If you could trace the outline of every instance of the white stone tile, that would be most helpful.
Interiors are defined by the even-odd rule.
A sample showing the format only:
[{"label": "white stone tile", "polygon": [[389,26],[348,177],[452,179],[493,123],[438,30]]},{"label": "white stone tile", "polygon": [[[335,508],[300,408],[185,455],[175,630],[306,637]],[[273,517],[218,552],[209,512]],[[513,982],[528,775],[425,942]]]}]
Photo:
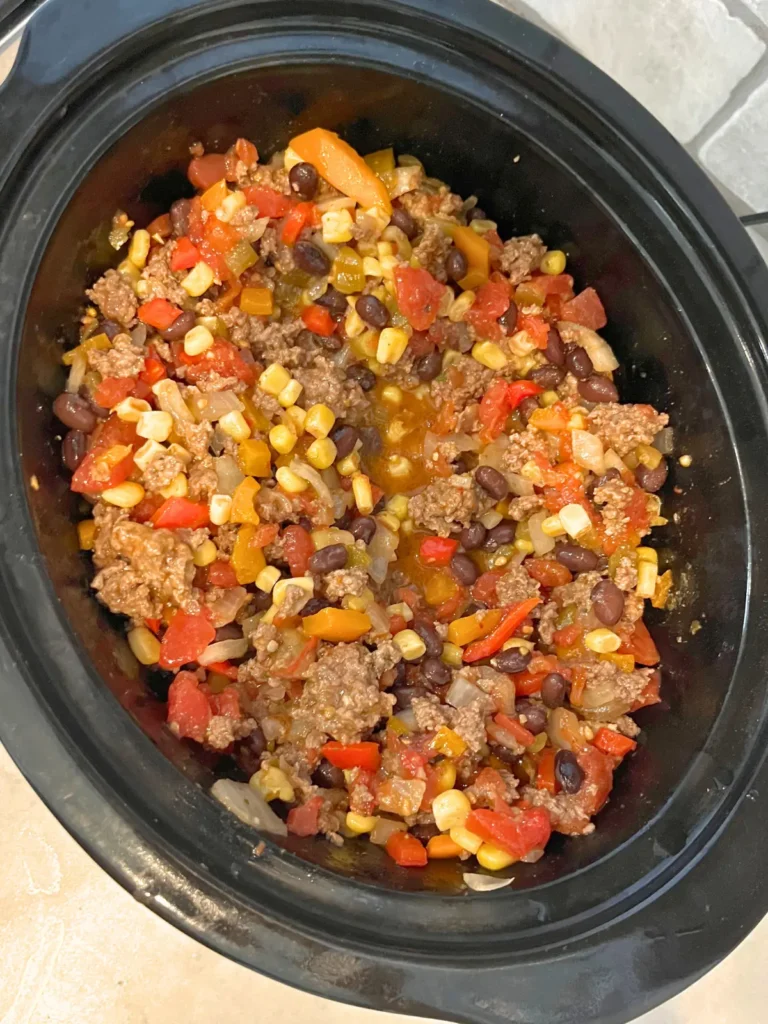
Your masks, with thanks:
[{"label": "white stone tile", "polygon": [[768,24],[768,0],[742,0],[753,12],[767,24]]},{"label": "white stone tile", "polygon": [[714,175],[743,200],[756,210],[768,210],[768,82],[765,82],[751,94],[747,101],[702,147],[700,156],[707,170]]},{"label": "white stone tile", "polygon": [[[561,36],[627,89],[635,98],[646,106],[681,142],[688,142],[724,104],[737,83],[751,70],[766,48],[749,26],[730,15],[721,0],[526,0],[527,5]],[[513,9],[520,9],[514,0],[506,5]]]}]

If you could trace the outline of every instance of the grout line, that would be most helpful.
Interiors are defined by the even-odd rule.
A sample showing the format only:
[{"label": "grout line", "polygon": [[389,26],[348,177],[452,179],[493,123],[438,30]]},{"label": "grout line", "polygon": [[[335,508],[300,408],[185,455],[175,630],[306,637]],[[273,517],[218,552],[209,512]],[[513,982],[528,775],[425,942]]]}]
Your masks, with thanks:
[{"label": "grout line", "polygon": [[721,0],[721,1],[731,16],[743,22],[757,34],[761,40],[768,43],[768,24],[764,21],[742,0]]},{"label": "grout line", "polygon": [[757,87],[763,85],[768,78],[768,47],[756,64],[737,84],[724,104],[696,134],[685,146],[698,157],[698,152],[709,139],[735,114],[744,106]]}]

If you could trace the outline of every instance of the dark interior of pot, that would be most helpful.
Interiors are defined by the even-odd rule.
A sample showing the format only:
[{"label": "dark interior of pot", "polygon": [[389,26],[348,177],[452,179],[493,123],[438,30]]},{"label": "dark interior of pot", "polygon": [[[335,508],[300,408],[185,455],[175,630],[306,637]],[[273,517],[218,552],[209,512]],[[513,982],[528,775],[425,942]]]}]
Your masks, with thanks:
[{"label": "dark interior of pot", "polygon": [[[550,246],[565,249],[578,286],[595,285],[609,313],[606,335],[622,363],[619,379],[622,400],[646,401],[670,413],[678,451],[693,455],[693,470],[673,469],[663,495],[668,527],[653,532],[663,568],[671,566],[682,585],[675,608],[651,614],[650,624],[663,658],[663,704],[637,716],[645,730],[639,751],[617,773],[615,789],[592,837],[577,840],[555,837],[540,863],[515,869],[515,885],[524,888],[558,879],[610,854],[661,811],[704,743],[724,699],[736,661],[745,596],[744,572],[726,569],[746,563],[745,513],[727,419],[704,355],[708,339],[716,346],[716,326],[681,313],[695,308],[696,282],[681,279],[672,295],[676,272],[676,248],[662,239],[631,237],[622,226],[625,211],[603,194],[599,177],[577,180],[559,153],[557,125],[542,123],[534,133],[522,113],[518,124],[427,86],[380,72],[325,64],[254,71],[219,79],[172,99],[131,130],[99,160],[71,198],[45,253],[29,302],[18,382],[20,447],[26,476],[36,475],[39,487],[34,503],[39,542],[55,591],[87,658],[127,712],[122,728],[130,729],[129,714],[182,773],[205,786],[234,767],[227,757],[216,759],[174,739],[164,728],[164,693],[169,680],[140,669],[127,648],[121,623],[106,613],[88,593],[89,563],[78,551],[75,528],[78,499],[69,492],[50,406],[63,384],[60,338],[74,335],[84,287],[117,258],[107,245],[107,228],[116,208],[123,208],[142,226],[188,189],[184,173],[190,144],[200,139],[209,150],[227,148],[239,135],[254,139],[263,157],[284,146],[293,134],[318,124],[337,130],[363,153],[385,146],[419,155],[429,171],[463,195],[476,193],[503,236],[539,231]],[[436,862],[421,873],[403,871],[367,841],[351,841],[339,849],[323,841],[290,837],[284,845],[301,856],[355,878],[408,889],[451,887],[458,878],[456,865]]]}]

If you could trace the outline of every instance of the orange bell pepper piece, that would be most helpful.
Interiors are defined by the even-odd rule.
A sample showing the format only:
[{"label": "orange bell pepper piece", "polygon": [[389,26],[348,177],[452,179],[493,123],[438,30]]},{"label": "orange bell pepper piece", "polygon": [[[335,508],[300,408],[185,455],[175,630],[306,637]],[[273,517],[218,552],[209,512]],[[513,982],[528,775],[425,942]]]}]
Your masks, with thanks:
[{"label": "orange bell pepper piece", "polygon": [[631,752],[637,747],[637,743],[633,740],[619,733],[605,727],[601,727],[598,731],[595,737],[594,742],[595,747],[602,752],[611,756],[622,757]]},{"label": "orange bell pepper piece", "polygon": [[485,636],[497,627],[502,617],[502,609],[490,609],[482,611],[457,619],[450,623],[447,636],[448,641],[459,646],[464,646]]},{"label": "orange bell pepper piece", "polygon": [[463,851],[461,847],[457,844],[447,835],[432,836],[429,840],[427,846],[427,855],[428,859],[451,859],[460,857]]},{"label": "orange bell pepper piece", "polygon": [[239,306],[242,311],[250,315],[257,315],[268,316],[272,314],[273,308],[273,295],[271,290],[267,288],[257,287],[247,287],[242,290]]},{"label": "orange bell pepper piece", "polygon": [[537,598],[532,598],[512,605],[504,609],[498,609],[500,620],[491,633],[481,640],[477,640],[464,650],[463,660],[470,663],[489,657],[498,651],[507,640],[511,638],[535,607],[542,602]]},{"label": "orange bell pepper piece", "polygon": [[556,791],[555,764],[555,750],[551,747],[545,747],[541,754],[537,768],[537,775],[535,784],[537,789],[545,790],[555,796]]},{"label": "orange bell pepper piece", "polygon": [[271,455],[270,450],[266,442],[258,439],[247,439],[239,443],[237,453],[237,460],[239,467],[243,473],[250,477],[271,477]]},{"label": "orange bell pepper piece", "polygon": [[243,585],[254,582],[259,573],[266,567],[266,560],[262,548],[254,543],[256,532],[259,527],[251,524],[245,524],[240,527],[235,542],[231,558],[231,563],[234,568],[238,584]]},{"label": "orange bell pepper piece", "polygon": [[476,232],[471,227],[457,226],[451,229],[451,234],[455,245],[467,258],[469,266],[468,272],[459,283],[461,288],[467,290],[473,290],[487,282],[489,278],[490,268],[490,246],[484,237]]},{"label": "orange bell pepper piece", "polygon": [[220,206],[228,194],[228,190],[226,180],[221,179],[207,189],[202,195],[201,200],[203,208],[209,212],[213,213]]},{"label": "orange bell pepper piece", "polygon": [[313,615],[305,617],[302,624],[305,633],[309,636],[332,642],[351,642],[357,640],[371,629],[371,619],[364,613],[349,609],[343,609],[328,607]]},{"label": "orange bell pepper piece", "polygon": [[323,128],[315,128],[291,140],[290,147],[302,160],[313,165],[323,178],[345,195],[356,200],[363,208],[377,207],[387,214],[391,214],[392,206],[386,186],[355,150],[335,133]]},{"label": "orange bell pepper piece", "polygon": [[252,524],[257,526],[260,522],[260,518],[254,507],[254,499],[261,487],[253,477],[248,476],[235,488],[230,516],[230,522],[238,524]]}]

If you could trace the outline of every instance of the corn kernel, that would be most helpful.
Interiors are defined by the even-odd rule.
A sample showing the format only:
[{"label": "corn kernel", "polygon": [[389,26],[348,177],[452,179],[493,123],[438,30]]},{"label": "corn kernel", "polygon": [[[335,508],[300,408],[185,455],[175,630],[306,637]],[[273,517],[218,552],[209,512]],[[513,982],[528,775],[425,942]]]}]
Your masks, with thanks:
[{"label": "corn kernel", "polygon": [[564,535],[566,531],[558,514],[556,514],[545,519],[541,524],[541,530],[546,536],[553,537],[558,537]]},{"label": "corn kernel", "polygon": [[359,471],[360,465],[360,459],[359,454],[355,451],[350,454],[336,463],[336,469],[339,474],[343,476],[348,477]]},{"label": "corn kernel", "polygon": [[294,798],[294,791],[286,774],[276,766],[264,766],[249,779],[249,785],[259,792],[268,801],[279,799],[285,802],[292,802]]},{"label": "corn kernel", "polygon": [[366,816],[350,811],[346,815],[345,822],[347,829],[355,835],[360,835],[368,833],[372,831],[378,821],[377,816]]},{"label": "corn kernel", "polygon": [[373,510],[374,505],[373,496],[370,480],[365,474],[355,474],[352,478],[352,491],[358,511],[363,515],[369,515]]},{"label": "corn kernel", "polygon": [[336,417],[332,410],[326,405],[321,403],[312,406],[308,409],[304,426],[305,431],[311,434],[316,438],[323,438],[327,436],[333,428]]},{"label": "corn kernel", "polygon": [[580,505],[575,503],[566,505],[560,510],[559,515],[561,523],[565,530],[571,537],[576,538],[591,527],[591,521],[585,509]]},{"label": "corn kernel", "polygon": [[129,631],[127,635],[128,644],[136,659],[143,665],[153,665],[159,661],[161,644],[158,639],[147,627],[139,626]]},{"label": "corn kernel", "polygon": [[[517,538],[514,542],[514,548],[519,552],[526,554],[532,554],[535,550],[533,542],[525,538]],[[506,561],[502,562],[495,560],[493,565],[507,564]]]},{"label": "corn kernel", "polygon": [[227,194],[215,212],[216,218],[228,224],[236,214],[246,206],[246,197],[244,192],[237,190]]},{"label": "corn kernel", "polygon": [[401,328],[388,327],[380,332],[377,346],[376,355],[377,361],[382,364],[396,364],[403,355],[408,345],[409,337],[405,330]]},{"label": "corn kernel", "polygon": [[555,276],[563,273],[566,266],[566,256],[564,252],[560,250],[552,250],[545,253],[540,262],[540,270],[545,274]]},{"label": "corn kernel", "polygon": [[383,276],[383,271],[380,263],[377,258],[370,256],[364,256],[363,261],[363,272],[366,277],[378,278]]},{"label": "corn kernel", "polygon": [[481,838],[473,833],[463,826],[450,828],[449,832],[450,838],[465,851],[472,854],[476,854],[483,844]]},{"label": "corn kernel", "polygon": [[461,756],[467,750],[467,745],[460,735],[452,729],[446,726],[441,726],[435,735],[432,742],[433,749],[447,757],[456,758]]},{"label": "corn kernel", "polygon": [[474,304],[476,297],[475,291],[465,290],[454,300],[448,310],[448,319],[452,322],[458,322],[464,319],[465,315]]},{"label": "corn kernel", "polygon": [[126,481],[116,486],[105,490],[101,494],[102,499],[110,504],[126,509],[135,507],[142,501],[145,495],[145,490],[140,484],[130,481]]},{"label": "corn kernel", "polygon": [[134,455],[134,463],[143,473],[152,462],[156,457],[169,453],[165,447],[154,440],[149,440],[138,449]]},{"label": "corn kernel", "polygon": [[396,385],[386,385],[381,392],[381,400],[389,405],[399,406],[403,403],[404,394],[401,388]]},{"label": "corn kernel", "polygon": [[217,526],[224,525],[229,522],[232,506],[232,496],[223,494],[213,494],[210,500],[209,507],[209,517],[212,524]]},{"label": "corn kernel", "polygon": [[300,156],[289,146],[285,150],[283,156],[283,162],[285,170],[289,171],[298,164],[304,162]]},{"label": "corn kernel", "polygon": [[638,563],[637,569],[638,573],[638,580],[636,588],[636,593],[638,597],[647,598],[652,598],[655,592],[658,575],[658,568],[656,564],[650,561],[641,560]]},{"label": "corn kernel", "polygon": [[181,282],[181,287],[192,297],[198,297],[204,294],[211,286],[214,282],[214,274],[210,267],[202,261],[197,263]]},{"label": "corn kernel", "polygon": [[646,444],[639,444],[635,450],[635,454],[639,461],[649,469],[656,469],[659,465],[663,457],[661,452],[657,449]]},{"label": "corn kernel", "polygon": [[397,445],[411,432],[412,428],[407,425],[401,418],[397,417],[388,424],[385,432],[387,440],[391,445]]},{"label": "corn kernel", "polygon": [[397,716],[391,716],[387,721],[387,729],[397,736],[406,736],[411,732],[410,728]]},{"label": "corn kernel", "polygon": [[262,372],[259,378],[258,385],[262,390],[276,398],[290,382],[291,378],[290,373],[280,363],[272,363]]},{"label": "corn kernel", "polygon": [[443,832],[448,831],[452,828],[464,826],[466,820],[472,809],[469,799],[461,790],[450,789],[437,795],[432,802],[432,812],[434,816],[436,826]]},{"label": "corn kernel", "polygon": [[210,564],[216,560],[218,553],[215,543],[212,540],[208,539],[193,552],[193,562],[196,567],[204,567]]},{"label": "corn kernel", "polygon": [[404,495],[398,494],[393,496],[387,501],[386,510],[396,516],[402,523],[408,516],[408,498]]},{"label": "corn kernel", "polygon": [[240,442],[250,438],[251,431],[247,422],[241,412],[235,410],[227,413],[218,420],[218,425],[224,433],[233,438],[235,441]]},{"label": "corn kernel", "polygon": [[169,445],[167,449],[168,454],[172,455],[184,465],[188,466],[192,459],[191,453],[186,449],[177,443],[174,442]]},{"label": "corn kernel", "polygon": [[144,400],[131,397],[128,397],[120,402],[115,406],[114,410],[120,420],[127,422],[137,423],[142,415],[151,409],[149,403]]},{"label": "corn kernel", "polygon": [[445,642],[443,645],[441,659],[448,665],[454,668],[461,668],[463,663],[463,652],[462,648],[453,643]]},{"label": "corn kernel", "polygon": [[306,455],[307,460],[313,468],[320,470],[328,469],[335,461],[337,454],[337,449],[335,443],[328,437],[317,439],[310,444],[307,450]]},{"label": "corn kernel", "polygon": [[[364,334],[367,330],[366,325],[353,306],[350,306],[345,317],[344,332],[349,339],[357,338]],[[347,298],[354,298],[353,295]]]},{"label": "corn kernel", "polygon": [[173,479],[168,486],[161,488],[158,492],[163,498],[167,499],[177,497],[186,497],[188,493],[188,479],[185,473],[179,472]]},{"label": "corn kernel", "polygon": [[206,326],[198,325],[189,330],[184,337],[184,350],[185,354],[191,357],[200,356],[213,346],[214,338],[210,330]]},{"label": "corn kernel", "polygon": [[338,210],[328,210],[321,216],[322,232],[323,241],[332,244],[340,244],[350,241],[353,236],[354,222],[348,208]]},{"label": "corn kernel", "polygon": [[538,465],[532,459],[523,465],[520,471],[520,475],[537,486],[544,486],[544,480],[542,472]]},{"label": "corn kernel", "polygon": [[285,424],[297,437],[304,433],[307,412],[299,406],[293,405],[286,409],[283,415]]},{"label": "corn kernel", "polygon": [[273,604],[278,607],[284,602],[286,595],[286,591],[289,586],[295,587],[303,590],[311,597],[314,592],[314,581],[312,577],[308,576],[302,576],[278,580],[274,585],[272,591],[272,596]]},{"label": "corn kernel", "polygon": [[397,633],[393,638],[394,643],[397,645],[403,657],[407,661],[413,661],[423,656],[426,651],[426,646],[423,639],[413,629],[405,629]]},{"label": "corn kernel", "polygon": [[275,476],[278,483],[283,490],[290,494],[297,494],[301,493],[308,488],[309,484],[307,480],[298,475],[285,465],[277,469]]},{"label": "corn kernel", "polygon": [[78,542],[80,550],[93,550],[95,539],[95,531],[96,525],[94,519],[86,519],[77,523]]},{"label": "corn kernel", "polygon": [[599,654],[616,652],[621,645],[621,640],[619,636],[611,630],[605,627],[601,627],[590,631],[584,637],[584,644],[589,650]]},{"label": "corn kernel", "polygon": [[494,871],[501,870],[516,862],[516,858],[506,851],[488,843],[483,843],[480,847],[476,854],[479,865],[487,870]]},{"label": "corn kernel", "polygon": [[353,611],[364,612],[368,609],[375,599],[373,592],[367,587],[360,596],[348,595],[342,598],[342,607]]},{"label": "corn kernel", "polygon": [[682,454],[678,461],[681,467],[686,468],[690,468],[693,460],[691,455],[687,454]]},{"label": "corn kernel", "polygon": [[391,477],[400,478],[409,476],[413,468],[411,461],[406,457],[393,454],[388,457],[387,462],[387,471]]},{"label": "corn kernel", "polygon": [[656,550],[648,546],[640,546],[635,549],[635,552],[639,561],[646,561],[658,565],[658,554]]},{"label": "corn kernel", "polygon": [[392,513],[384,511],[377,516],[377,521],[392,532],[395,533],[399,531],[401,526],[401,522],[399,518]]},{"label": "corn kernel", "polygon": [[151,239],[149,233],[143,229],[139,229],[134,232],[129,248],[128,255],[129,261],[136,267],[141,270],[145,267],[149,252]]},{"label": "corn kernel", "polygon": [[496,343],[489,341],[481,341],[474,344],[471,353],[473,358],[480,363],[488,368],[498,371],[506,367],[508,360],[502,349]]},{"label": "corn kernel", "polygon": [[173,428],[173,420],[171,414],[166,412],[152,410],[144,413],[138,419],[136,430],[138,436],[157,442],[162,442],[167,440]]},{"label": "corn kernel", "polygon": [[303,385],[295,379],[291,379],[287,385],[281,390],[277,397],[279,403],[284,409],[294,405],[300,396],[303,389]]},{"label": "corn kernel", "polygon": [[185,422],[194,422],[194,416],[184,401],[177,382],[166,378],[159,381],[152,386],[152,390],[157,399],[160,409],[167,412]]},{"label": "corn kernel", "polygon": [[257,588],[265,593],[271,593],[275,585],[281,577],[280,570],[274,566],[270,565],[261,570],[257,576],[254,582]]},{"label": "corn kernel", "polygon": [[454,788],[457,776],[456,766],[453,761],[446,759],[439,762],[435,767],[435,782],[438,794],[448,792]]},{"label": "corn kernel", "polygon": [[135,292],[139,283],[146,283],[140,281],[140,269],[127,258],[117,266],[118,272],[131,283]]},{"label": "corn kernel", "polygon": [[391,617],[396,616],[400,616],[407,622],[411,621],[414,616],[412,610],[408,604],[404,602],[400,602],[386,607],[387,614]]}]

